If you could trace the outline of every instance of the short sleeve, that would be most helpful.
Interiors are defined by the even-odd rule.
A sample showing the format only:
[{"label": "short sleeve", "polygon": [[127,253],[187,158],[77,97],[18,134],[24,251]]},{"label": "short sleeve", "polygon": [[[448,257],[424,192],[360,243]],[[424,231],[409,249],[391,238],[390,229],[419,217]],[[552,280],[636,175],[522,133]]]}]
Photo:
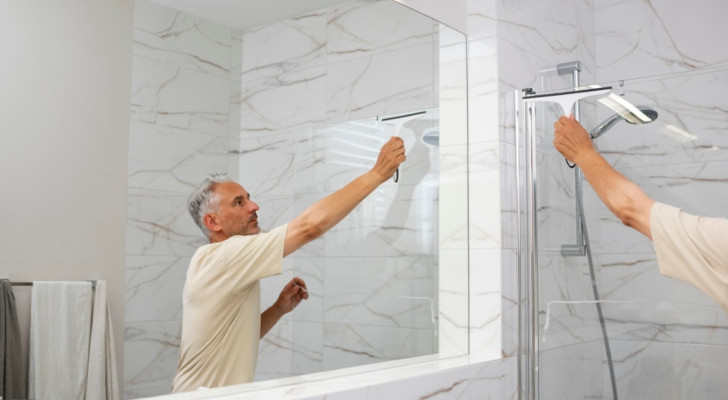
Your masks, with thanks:
[{"label": "short sleeve", "polygon": [[225,279],[229,281],[235,292],[240,292],[261,279],[271,276],[280,274],[282,270],[282,264],[287,224],[276,228],[269,232],[252,235],[240,235],[229,238],[224,242],[223,257],[226,267]]},{"label": "short sleeve", "polygon": [[650,228],[660,270],[663,275],[690,283],[718,302],[728,314],[728,220],[721,218],[710,218],[691,215],[675,207],[658,202],[653,205],[650,215]]}]

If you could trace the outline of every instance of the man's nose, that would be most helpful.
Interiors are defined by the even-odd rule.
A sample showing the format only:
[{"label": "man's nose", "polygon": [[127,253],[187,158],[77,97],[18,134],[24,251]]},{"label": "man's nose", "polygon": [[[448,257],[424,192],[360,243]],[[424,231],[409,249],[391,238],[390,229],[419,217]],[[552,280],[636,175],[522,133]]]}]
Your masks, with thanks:
[{"label": "man's nose", "polygon": [[251,210],[254,211],[255,211],[259,210],[259,206],[255,202],[251,201],[249,201],[249,203],[251,206]]}]

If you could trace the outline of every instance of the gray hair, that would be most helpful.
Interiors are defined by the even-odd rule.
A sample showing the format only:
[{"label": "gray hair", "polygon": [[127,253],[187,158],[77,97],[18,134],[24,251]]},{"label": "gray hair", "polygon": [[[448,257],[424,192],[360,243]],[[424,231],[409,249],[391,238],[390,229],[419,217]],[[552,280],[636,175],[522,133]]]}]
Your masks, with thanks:
[{"label": "gray hair", "polygon": [[191,195],[188,199],[188,210],[191,216],[200,229],[201,229],[207,238],[211,234],[204,223],[204,216],[209,213],[218,210],[220,198],[214,191],[217,186],[221,183],[230,181],[230,178],[225,173],[214,173],[207,176]]}]

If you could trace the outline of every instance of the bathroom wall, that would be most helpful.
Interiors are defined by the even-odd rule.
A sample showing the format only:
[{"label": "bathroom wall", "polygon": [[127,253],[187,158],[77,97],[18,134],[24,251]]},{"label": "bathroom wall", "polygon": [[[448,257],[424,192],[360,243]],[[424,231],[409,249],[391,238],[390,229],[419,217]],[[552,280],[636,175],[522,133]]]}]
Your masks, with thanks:
[{"label": "bathroom wall", "polygon": [[182,312],[181,302],[182,290],[189,259],[197,247],[206,241],[186,210],[186,201],[190,192],[210,172],[237,170],[237,157],[231,156],[229,149],[237,144],[239,117],[230,117],[237,94],[233,93],[239,74],[239,64],[234,64],[235,34],[231,29],[144,1],[135,1],[135,7],[129,148],[126,288],[125,292],[126,310],[124,393],[127,399],[169,392],[177,364]]},{"label": "bathroom wall", "polygon": [[[119,361],[123,347],[124,298],[122,285],[124,270],[124,235],[126,224],[126,182],[128,147],[128,96],[131,77],[131,47],[132,3],[127,1],[103,2],[76,0],[61,3],[35,0],[0,2],[0,46],[3,50],[3,61],[0,70],[0,168],[2,172],[3,210],[0,214],[0,277],[14,281],[99,279],[108,281],[108,299]],[[27,341],[31,288],[18,287],[14,289],[22,325],[22,337]]]}]

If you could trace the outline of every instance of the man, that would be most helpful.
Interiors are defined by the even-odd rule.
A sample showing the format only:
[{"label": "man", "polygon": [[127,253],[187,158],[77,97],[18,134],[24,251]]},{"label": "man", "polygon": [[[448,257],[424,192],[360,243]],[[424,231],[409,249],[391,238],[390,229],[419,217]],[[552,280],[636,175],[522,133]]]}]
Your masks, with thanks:
[{"label": "man", "polygon": [[254,378],[259,339],[265,335],[284,314],[291,311],[304,299],[308,298],[305,283],[296,277],[285,286],[275,304],[261,314],[259,279],[281,273],[282,259],[307,243],[319,237],[339,222],[381,184],[389,179],[405,159],[404,144],[401,138],[392,137],[381,149],[375,165],[343,188],[314,204],[290,222],[265,233],[260,233],[256,212],[259,208],[242,186],[219,176],[208,177],[188,201],[191,215],[211,242],[199,248],[191,259],[183,294],[183,319],[179,361],[172,391],[178,392],[250,382]]},{"label": "man", "polygon": [[554,125],[554,146],[566,159],[579,166],[585,177],[607,208],[627,226],[632,227],[652,240],[661,274],[692,284],[707,294],[722,306],[728,314],[728,220],[721,218],[707,218],[688,214],[677,208],[652,200],[634,183],[615,170],[596,150],[587,132],[573,117],[562,116]]}]

